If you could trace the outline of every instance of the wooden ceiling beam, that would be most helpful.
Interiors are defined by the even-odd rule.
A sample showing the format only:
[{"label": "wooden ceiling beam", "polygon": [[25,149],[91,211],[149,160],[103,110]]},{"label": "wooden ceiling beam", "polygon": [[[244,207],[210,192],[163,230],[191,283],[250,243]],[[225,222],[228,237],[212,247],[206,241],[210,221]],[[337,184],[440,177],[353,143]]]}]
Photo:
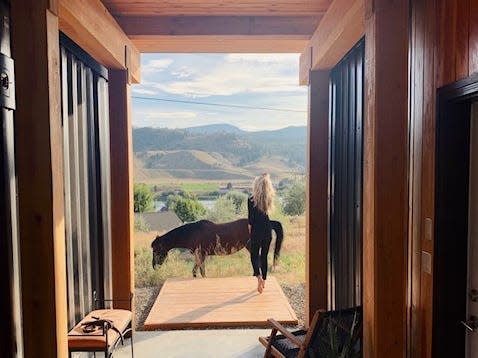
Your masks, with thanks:
[{"label": "wooden ceiling beam", "polygon": [[106,67],[113,69],[128,69],[131,82],[140,82],[140,54],[138,50],[114,19],[100,0],[59,0],[59,28],[68,36],[100,63]]},{"label": "wooden ceiling beam", "polygon": [[137,48],[143,53],[249,53],[301,53],[309,41],[310,36],[253,36],[249,35],[239,36],[165,36],[160,35],[156,36],[129,36]]},{"label": "wooden ceiling beam", "polygon": [[103,0],[103,2],[113,16],[200,16],[204,15],[225,16],[235,15],[240,16],[296,16],[307,15],[318,16],[321,12],[325,12],[332,0],[244,0],[240,1],[234,0],[145,0],[138,1],[124,0]]},{"label": "wooden ceiling beam", "polygon": [[172,36],[207,35],[266,35],[302,35],[311,37],[318,25],[322,16],[312,16],[307,16],[144,16],[116,17],[117,22],[128,36],[133,35],[159,35],[164,36],[168,35]]},{"label": "wooden ceiling beam", "polygon": [[308,85],[309,70],[316,70],[329,69],[336,65],[351,48],[364,36],[365,30],[365,11],[364,0],[334,0],[320,22],[318,27],[304,51],[302,53],[300,59],[300,85]]}]

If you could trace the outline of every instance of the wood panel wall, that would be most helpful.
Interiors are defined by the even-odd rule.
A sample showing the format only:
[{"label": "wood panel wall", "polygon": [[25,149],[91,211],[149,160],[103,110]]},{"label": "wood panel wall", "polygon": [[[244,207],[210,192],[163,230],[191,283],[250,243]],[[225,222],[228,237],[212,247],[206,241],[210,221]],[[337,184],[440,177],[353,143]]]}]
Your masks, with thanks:
[{"label": "wood panel wall", "polygon": [[67,357],[67,323],[64,203],[62,132],[60,112],[60,88],[58,19],[56,15],[57,9],[45,0],[40,1],[16,0],[11,2],[12,8],[12,56],[15,60],[17,108],[15,115],[15,156],[17,173],[21,267],[23,331],[25,357]]},{"label": "wood panel wall", "polygon": [[309,77],[310,82],[309,91],[308,146],[307,166],[308,168],[306,208],[306,254],[306,324],[310,323],[316,310],[328,308],[327,299],[327,261],[328,239],[328,149],[329,117],[329,71],[324,70],[320,71],[311,71]]},{"label": "wood panel wall", "polygon": [[364,357],[404,357],[406,344],[406,296],[408,204],[408,153],[409,149],[408,120],[408,39],[409,12],[408,3],[385,0],[366,0],[365,5],[366,12],[365,19],[365,95],[364,107],[365,111],[364,132],[363,241],[363,296],[364,318],[363,327]]},{"label": "wood panel wall", "polygon": [[433,273],[431,269],[433,265],[435,188],[435,135],[436,113],[436,92],[438,88],[464,78],[478,71],[478,2],[471,0],[416,0],[411,2],[410,36],[411,46],[410,68],[411,76],[410,99],[410,121],[411,155],[410,175],[411,207],[409,232],[410,284],[408,288],[408,307],[410,323],[409,344],[409,357],[432,357]]},{"label": "wood panel wall", "polygon": [[[134,257],[133,232],[134,228],[133,217],[133,167],[132,126],[130,86],[128,82],[128,72],[124,70],[109,70],[110,130],[111,174],[111,192],[115,194],[111,196],[112,261],[113,297],[117,299],[124,299],[129,297],[134,290]],[[128,302],[117,302],[115,308],[132,309]]]}]

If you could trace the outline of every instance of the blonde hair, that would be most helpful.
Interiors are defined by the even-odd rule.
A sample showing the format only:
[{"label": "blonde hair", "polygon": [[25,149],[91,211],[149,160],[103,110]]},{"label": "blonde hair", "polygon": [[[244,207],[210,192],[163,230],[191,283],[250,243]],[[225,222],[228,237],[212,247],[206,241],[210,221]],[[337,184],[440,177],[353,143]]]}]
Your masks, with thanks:
[{"label": "blonde hair", "polygon": [[259,210],[269,215],[274,209],[274,197],[275,193],[270,177],[269,173],[265,173],[260,176],[256,177],[253,182],[253,189],[252,193],[254,204]]}]

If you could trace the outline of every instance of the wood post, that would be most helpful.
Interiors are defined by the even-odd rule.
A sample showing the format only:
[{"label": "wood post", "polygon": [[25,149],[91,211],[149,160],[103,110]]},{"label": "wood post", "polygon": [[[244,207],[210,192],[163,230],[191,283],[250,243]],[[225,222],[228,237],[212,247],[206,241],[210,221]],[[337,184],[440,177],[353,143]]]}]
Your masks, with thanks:
[{"label": "wood post", "polygon": [[406,344],[406,306],[408,203],[408,32],[409,17],[408,2],[387,0],[367,0],[366,5],[365,104],[364,161],[364,233],[363,237],[364,289],[363,295],[364,307],[364,357],[404,357]]},{"label": "wood post", "polygon": [[328,145],[329,111],[329,71],[323,70],[321,71],[311,71],[309,77],[309,101],[307,166],[308,172],[307,182],[306,217],[306,323],[310,323],[316,309],[327,309],[327,283],[328,199]]},{"label": "wood post", "polygon": [[59,45],[58,18],[49,8],[50,2],[46,0],[31,1],[27,0],[16,0],[11,2],[12,10],[12,56],[15,60],[17,110],[15,114],[15,135],[18,196],[23,318],[24,348],[24,357],[67,357],[67,313],[64,212],[63,156],[60,94]]},{"label": "wood post", "polygon": [[[133,236],[134,232],[133,213],[133,195],[132,130],[130,86],[128,82],[128,70],[109,70],[109,79],[110,121],[111,180],[111,194],[112,254],[113,296],[118,299],[125,298],[134,290],[134,253]],[[127,304],[117,306],[117,308],[133,309]]]}]

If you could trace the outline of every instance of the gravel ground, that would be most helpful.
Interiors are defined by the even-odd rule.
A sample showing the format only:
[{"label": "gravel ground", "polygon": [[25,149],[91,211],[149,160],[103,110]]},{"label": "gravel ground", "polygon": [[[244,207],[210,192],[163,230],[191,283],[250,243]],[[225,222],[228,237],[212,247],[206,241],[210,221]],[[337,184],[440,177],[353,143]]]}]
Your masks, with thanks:
[{"label": "gravel ground", "polygon": [[[136,330],[142,330],[144,322],[159,292],[161,287],[148,287],[144,288],[137,288],[135,291],[135,306],[136,326]],[[305,302],[304,304],[304,284],[296,284],[294,285],[281,285],[282,288],[297,316],[300,326],[304,325]]]}]

